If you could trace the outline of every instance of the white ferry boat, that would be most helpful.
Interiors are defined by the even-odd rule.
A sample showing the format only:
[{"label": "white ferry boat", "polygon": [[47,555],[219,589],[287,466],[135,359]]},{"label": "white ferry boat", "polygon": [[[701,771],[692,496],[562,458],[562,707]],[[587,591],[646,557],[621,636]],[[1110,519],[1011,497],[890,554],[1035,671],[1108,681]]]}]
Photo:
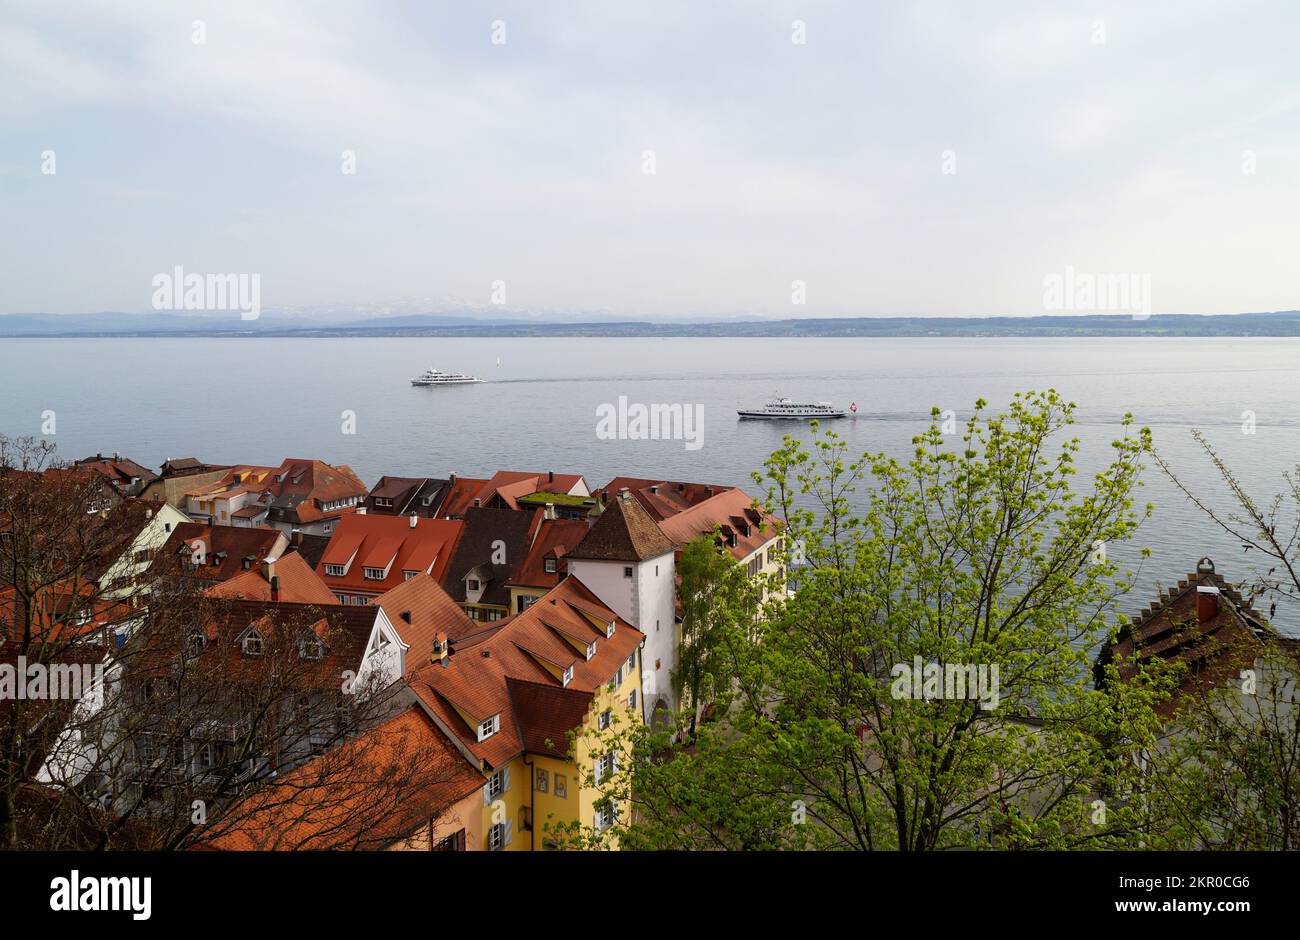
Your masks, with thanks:
[{"label": "white ferry boat", "polygon": [[446,385],[479,383],[485,381],[480,378],[462,373],[447,373],[432,367],[410,381],[413,386],[425,386]]},{"label": "white ferry boat", "polygon": [[830,402],[796,403],[787,398],[778,398],[757,409],[741,410],[736,413],[742,418],[769,419],[790,419],[805,420],[815,418],[821,419],[845,417],[845,411],[837,408]]}]

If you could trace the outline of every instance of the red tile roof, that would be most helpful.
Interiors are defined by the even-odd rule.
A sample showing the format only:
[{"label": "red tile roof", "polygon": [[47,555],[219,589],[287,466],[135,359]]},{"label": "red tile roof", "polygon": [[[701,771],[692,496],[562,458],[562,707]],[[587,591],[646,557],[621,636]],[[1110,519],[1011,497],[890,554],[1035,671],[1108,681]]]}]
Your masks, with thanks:
[{"label": "red tile roof", "polygon": [[683,545],[700,536],[709,534],[717,524],[720,528],[729,550],[736,559],[745,558],[781,532],[781,524],[777,518],[769,514],[761,514],[752,507],[753,501],[742,489],[734,488],[717,494],[660,522],[659,527],[667,537],[679,545]]},{"label": "red tile roof", "polygon": [[[492,767],[500,767],[539,741],[538,734],[554,737],[556,713],[570,717],[576,713],[576,695],[590,696],[609,681],[637,648],[645,636],[606,607],[579,581],[571,575],[522,613],[460,643],[454,643],[446,664],[422,665],[409,680],[412,689],[471,752]],[[500,714],[500,730],[479,743],[476,730],[461,717],[462,711],[477,723]],[[519,700],[524,718],[516,711],[516,697],[520,695],[519,682],[546,685],[561,693],[543,698],[525,691]],[[614,637],[609,637],[574,606],[575,602],[615,624]],[[573,675],[567,689],[555,674],[572,667]],[[585,658],[585,643],[595,643],[595,654],[590,661]],[[565,637],[580,638],[576,644]]]},{"label": "red tile roof", "polygon": [[440,633],[445,633],[449,640],[456,641],[482,630],[482,626],[469,618],[462,609],[439,585],[431,575],[422,574],[379,596],[374,603],[381,608],[402,639],[410,648],[406,660],[407,674],[430,662],[434,638]]},{"label": "red tile roof", "polygon": [[[543,521],[522,564],[517,567],[509,582],[513,585],[548,589],[555,586],[564,576],[566,568],[564,557],[581,542],[592,526],[589,520],[552,519]],[[546,572],[546,562],[549,558],[556,562],[554,572]]]},{"label": "red tile roof", "polygon": [[656,521],[662,521],[709,498],[734,488],[728,485],[695,483],[627,477],[615,477],[600,492],[607,501],[617,497],[622,489],[627,488]]},{"label": "red tile roof", "polygon": [[[334,593],[379,595],[403,583],[406,571],[428,572],[441,579],[453,555],[464,524],[458,520],[453,520],[353,514],[342,517],[316,569]],[[366,579],[364,571],[365,567],[388,568],[388,576],[381,580]],[[345,576],[328,574],[327,566],[350,565]]]},{"label": "red tile roof", "polygon": [[[1196,697],[1239,677],[1241,670],[1252,666],[1266,644],[1273,643],[1293,649],[1298,641],[1277,634],[1229,582],[1215,571],[1212,560],[1203,558],[1197,569],[1150,604],[1098,657],[1097,683],[1104,684],[1103,666],[1118,660],[1120,681],[1132,681],[1140,666],[1159,662],[1186,664],[1189,668],[1172,697],[1157,707],[1157,713],[1167,720]],[[1198,597],[1204,593],[1207,604],[1205,620],[1198,614]]]},{"label": "red tile roof", "polygon": [[331,605],[337,604],[337,597],[299,553],[289,553],[275,561],[274,576],[278,579],[279,593],[273,597],[269,569],[264,559],[260,559],[250,570],[242,571],[226,581],[208,588],[207,596],[297,603]]},{"label": "red tile roof", "polygon": [[[155,576],[180,576],[211,583],[225,581],[245,571],[245,559],[252,559],[252,564],[258,564],[269,555],[284,534],[270,527],[244,527],[187,522],[176,525],[157,555],[151,574]],[[205,563],[198,568],[188,568],[182,563],[186,556],[193,556],[193,545],[201,541]],[[224,552],[224,558],[218,559]]]},{"label": "red tile roof", "polygon": [[257,791],[228,816],[235,821],[225,825],[216,820],[214,837],[198,847],[229,850],[381,849],[415,835],[432,820],[444,815],[454,804],[481,789],[485,779],[448,740],[417,704],[412,706],[359,737],[286,774],[280,782]]}]

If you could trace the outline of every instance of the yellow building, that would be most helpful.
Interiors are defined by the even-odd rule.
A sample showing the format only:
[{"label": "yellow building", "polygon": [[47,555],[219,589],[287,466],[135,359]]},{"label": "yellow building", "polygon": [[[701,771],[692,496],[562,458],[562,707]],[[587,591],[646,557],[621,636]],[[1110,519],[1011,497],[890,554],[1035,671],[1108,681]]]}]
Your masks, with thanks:
[{"label": "yellow building", "polygon": [[436,645],[430,662],[416,670],[407,681],[444,732],[483,771],[481,848],[498,852],[544,849],[564,840],[558,833],[571,825],[600,834],[606,846],[617,847],[617,823],[627,819],[627,807],[601,801],[601,792],[628,766],[628,756],[612,738],[641,719],[641,647],[644,635],[603,604],[578,578],[567,577],[517,616],[500,626],[485,625],[482,632]]}]

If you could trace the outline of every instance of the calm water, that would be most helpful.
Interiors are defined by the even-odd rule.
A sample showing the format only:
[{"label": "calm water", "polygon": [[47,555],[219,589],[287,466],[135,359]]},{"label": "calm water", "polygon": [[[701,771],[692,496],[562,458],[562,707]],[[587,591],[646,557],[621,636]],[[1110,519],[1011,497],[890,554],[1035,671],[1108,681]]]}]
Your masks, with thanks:
[{"label": "calm water", "polygon": [[[1118,421],[1126,410],[1153,429],[1157,445],[1195,487],[1219,501],[1223,489],[1188,435],[1193,427],[1204,429],[1242,478],[1262,495],[1281,490],[1281,474],[1300,460],[1300,340],[1286,339],[563,339],[184,339],[0,340],[0,434],[39,434],[42,411],[55,411],[60,454],[70,458],[117,450],[154,468],[167,457],[194,456],[213,462],[275,464],[288,455],[350,464],[368,484],[382,475],[487,475],[499,468],[582,472],[594,487],[619,474],[748,485],[749,475],[796,425],[736,420],[736,408],[764,403],[775,391],[795,399],[858,403],[859,417],[834,423],[855,451],[881,450],[904,455],[910,438],[924,426],[932,404],[965,417],[978,396],[1001,404],[1015,391],[1054,387],[1078,404],[1086,471],[1108,459]],[[1246,575],[1241,547],[1211,526],[1152,467],[1140,497],[1158,507],[1138,540],[1154,551],[1142,574],[1147,584],[1177,580],[1209,553],[1229,579]],[[595,433],[597,407],[622,395],[632,402],[698,403],[704,406],[703,447],[688,451],[681,441],[603,441]],[[485,385],[414,389],[408,379],[430,365],[485,376]],[[1242,434],[1242,413],[1256,414],[1257,434]],[[355,412],[356,434],[342,434],[342,412]],[[1127,607],[1142,607],[1150,596],[1142,592]]]}]

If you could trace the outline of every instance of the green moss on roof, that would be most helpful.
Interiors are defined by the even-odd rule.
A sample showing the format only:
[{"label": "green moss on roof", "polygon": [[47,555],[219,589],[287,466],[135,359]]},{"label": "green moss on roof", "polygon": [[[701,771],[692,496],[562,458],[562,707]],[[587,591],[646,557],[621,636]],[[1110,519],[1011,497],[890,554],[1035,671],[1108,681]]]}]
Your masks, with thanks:
[{"label": "green moss on roof", "polygon": [[594,497],[544,492],[538,492],[517,498],[516,502],[522,502],[543,504],[550,503],[558,505],[575,505],[594,504]]}]

